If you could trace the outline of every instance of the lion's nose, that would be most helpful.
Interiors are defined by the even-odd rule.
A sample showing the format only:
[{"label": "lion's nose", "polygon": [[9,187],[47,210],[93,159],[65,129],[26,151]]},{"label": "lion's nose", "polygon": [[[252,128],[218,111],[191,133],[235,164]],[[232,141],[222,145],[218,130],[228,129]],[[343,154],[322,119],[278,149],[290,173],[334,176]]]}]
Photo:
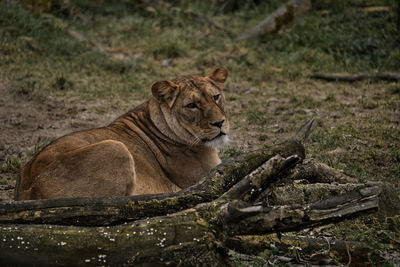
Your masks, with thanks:
[{"label": "lion's nose", "polygon": [[221,128],[225,120],[221,120],[219,121],[210,123],[210,125],[220,128]]}]

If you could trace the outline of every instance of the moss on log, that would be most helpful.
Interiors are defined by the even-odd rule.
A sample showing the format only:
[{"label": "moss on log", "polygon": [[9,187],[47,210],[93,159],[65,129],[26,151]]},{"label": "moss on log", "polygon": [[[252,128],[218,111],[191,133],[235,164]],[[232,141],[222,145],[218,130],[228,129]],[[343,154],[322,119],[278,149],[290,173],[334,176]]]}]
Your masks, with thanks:
[{"label": "moss on log", "polygon": [[328,204],[321,202],[311,203],[304,206],[283,206],[271,208],[248,209],[242,209],[239,218],[236,212],[228,207],[237,205],[237,202],[228,202],[223,199],[218,199],[211,202],[200,204],[193,208],[169,215],[143,219],[121,225],[102,227],[63,226],[57,225],[29,225],[13,224],[1,226],[0,258],[3,263],[15,265],[29,262],[35,265],[50,265],[54,264],[65,265],[134,265],[151,263],[155,264],[178,264],[193,265],[211,263],[220,264],[229,262],[225,242],[227,237],[245,234],[263,234],[273,232],[282,232],[325,223],[338,221],[355,215],[360,212],[376,210],[378,206],[377,197],[380,188],[372,187],[366,192],[355,192],[351,194],[325,200]]}]

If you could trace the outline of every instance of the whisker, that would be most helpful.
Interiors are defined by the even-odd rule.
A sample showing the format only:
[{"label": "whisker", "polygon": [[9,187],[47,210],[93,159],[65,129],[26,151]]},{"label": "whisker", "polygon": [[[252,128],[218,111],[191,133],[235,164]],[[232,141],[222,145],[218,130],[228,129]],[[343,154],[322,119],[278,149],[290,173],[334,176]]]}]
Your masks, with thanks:
[{"label": "whisker", "polygon": [[195,137],[193,141],[189,146],[189,148],[191,148],[196,145],[200,142],[200,139],[197,137]]},{"label": "whisker", "polygon": [[194,140],[189,144],[188,149],[190,149],[196,145],[201,141],[199,137],[197,135],[193,134],[194,138]]}]

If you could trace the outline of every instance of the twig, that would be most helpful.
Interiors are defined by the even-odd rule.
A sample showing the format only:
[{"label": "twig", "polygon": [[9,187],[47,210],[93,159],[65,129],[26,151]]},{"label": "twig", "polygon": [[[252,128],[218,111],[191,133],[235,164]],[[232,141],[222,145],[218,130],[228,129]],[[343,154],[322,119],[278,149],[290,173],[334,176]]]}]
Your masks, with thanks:
[{"label": "twig", "polygon": [[361,73],[352,74],[336,73],[315,73],[311,75],[310,74],[310,78],[323,80],[328,81],[335,81],[352,82],[359,81],[365,79],[377,79],[395,81],[399,81],[400,79],[400,73],[390,72],[363,72]]},{"label": "twig", "polygon": [[296,133],[294,137],[294,139],[300,142],[302,142],[306,141],[309,136],[317,126],[317,122],[315,118],[313,118],[305,123]]},{"label": "twig", "polygon": [[351,266],[351,255],[349,246],[348,242],[344,243],[346,244],[346,248],[348,256],[348,262],[346,266]]}]

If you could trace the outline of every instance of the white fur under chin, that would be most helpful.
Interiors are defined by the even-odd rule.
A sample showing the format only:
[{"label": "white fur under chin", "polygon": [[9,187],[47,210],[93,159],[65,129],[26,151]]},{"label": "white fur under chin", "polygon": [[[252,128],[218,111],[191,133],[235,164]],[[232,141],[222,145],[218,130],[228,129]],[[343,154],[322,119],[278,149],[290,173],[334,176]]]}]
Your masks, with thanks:
[{"label": "white fur under chin", "polygon": [[226,135],[224,135],[210,141],[205,142],[205,146],[212,148],[221,148],[229,143],[229,137]]}]

